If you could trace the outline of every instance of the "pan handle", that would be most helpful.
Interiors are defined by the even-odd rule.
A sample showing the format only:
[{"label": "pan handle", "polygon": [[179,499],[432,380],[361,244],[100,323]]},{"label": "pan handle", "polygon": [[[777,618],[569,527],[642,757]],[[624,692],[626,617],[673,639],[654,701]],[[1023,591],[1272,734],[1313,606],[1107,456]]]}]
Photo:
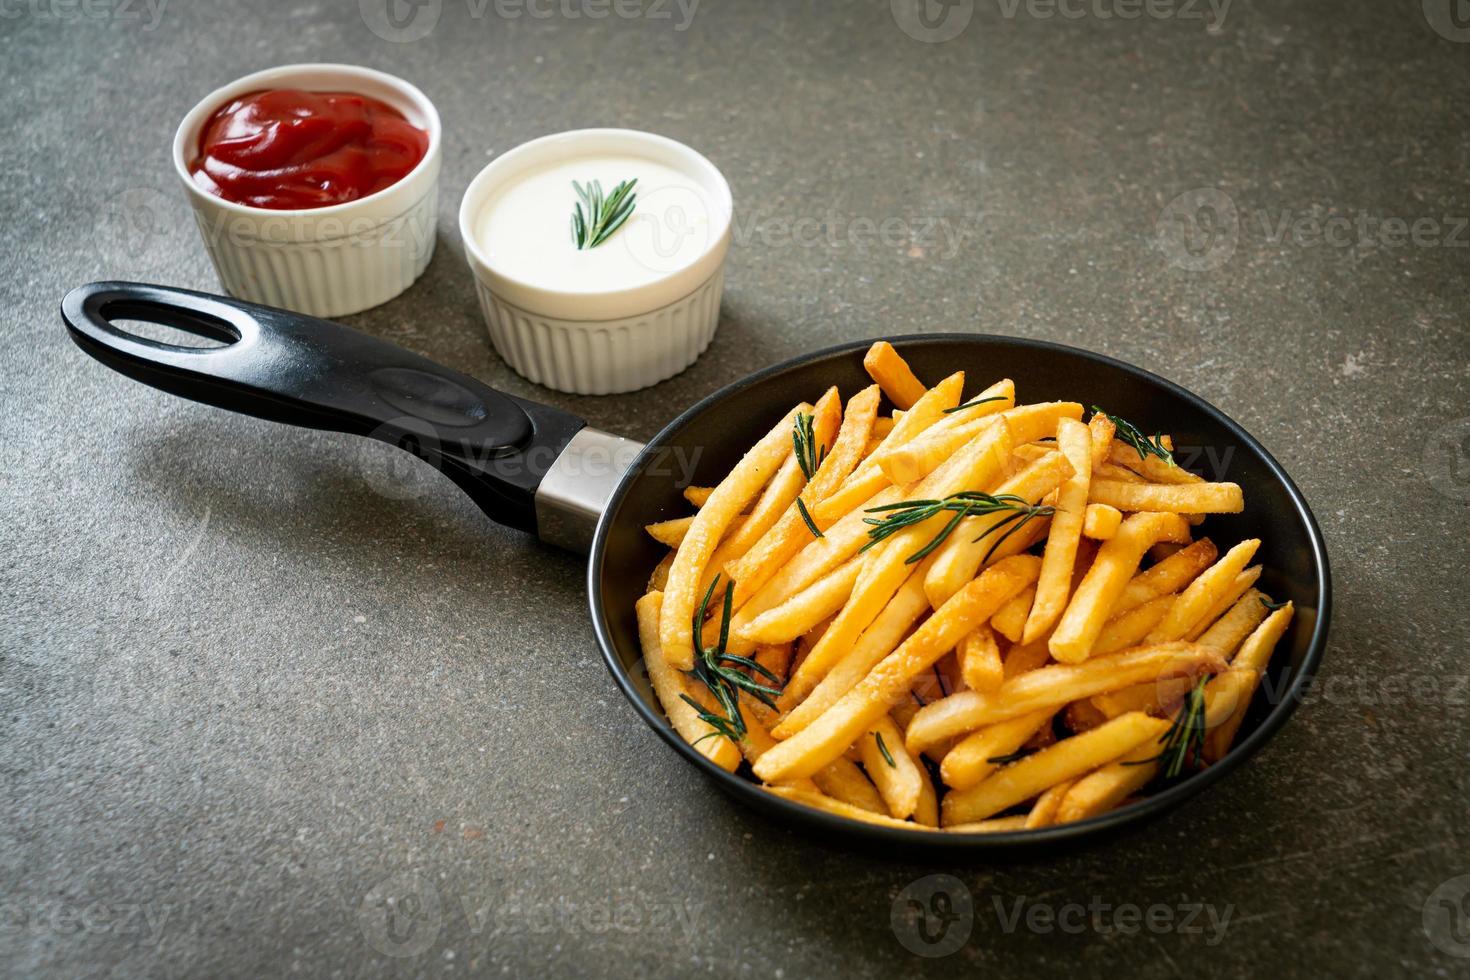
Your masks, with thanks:
[{"label": "pan handle", "polygon": [[[164,286],[124,282],[94,282],[72,290],[62,301],[62,316],[74,341],[91,356],[129,377],[175,395],[271,421],[374,437],[409,451],[449,475],[494,521],[527,531],[537,532],[536,494],[545,475],[586,422],[569,413],[498,392],[475,379],[342,324],[220,296]],[[165,343],[125,331],[116,320],[140,321],[175,328],[224,345],[205,348]]]}]

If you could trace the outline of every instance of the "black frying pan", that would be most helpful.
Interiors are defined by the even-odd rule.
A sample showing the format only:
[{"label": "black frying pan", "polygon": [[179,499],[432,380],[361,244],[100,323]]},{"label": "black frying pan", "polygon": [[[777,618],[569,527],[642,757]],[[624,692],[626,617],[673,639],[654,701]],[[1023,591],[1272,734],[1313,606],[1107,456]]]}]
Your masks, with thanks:
[{"label": "black frying pan", "polygon": [[[1264,590],[1298,609],[1231,753],[1217,764],[1135,804],[1090,820],[1040,830],[991,834],[950,834],[862,824],[789,802],[711,764],[668,726],[642,668],[633,607],[664,550],[643,531],[644,524],[688,513],[683,486],[716,481],[793,405],[835,385],[849,394],[870,383],[861,363],[868,341],[827,349],[769,368],[714,393],[678,417],[646,446],[593,430],[571,414],[498,392],[470,377],[340,324],[209,294],[143,284],[104,282],[79,287],[64,298],[61,312],[76,344],[103,363],[135,379],[183,397],[273,421],[371,436],[398,445],[444,471],[493,519],[572,549],[590,549],[588,588],[594,631],[614,679],[647,724],[728,792],[788,823],[862,839],[885,850],[918,844],[965,849],[1060,843],[1115,828],[1163,811],[1214,782],[1254,753],[1284,722],[1306,691],[1325,647],[1330,607],[1329,565],[1320,531],[1299,490],[1269,454],[1237,424],[1198,397],[1159,377],[1101,355],[1035,340],[959,334],[889,338],[922,378],[936,379],[963,368],[976,380],[1010,377],[1028,401],[1074,400],[1122,415],[1146,430],[1172,432],[1182,461],[1242,486],[1248,505],[1243,514],[1211,516],[1208,532],[1223,544],[1259,536]],[[211,349],[176,346],[129,334],[112,323],[120,319],[163,324],[225,344]]]}]

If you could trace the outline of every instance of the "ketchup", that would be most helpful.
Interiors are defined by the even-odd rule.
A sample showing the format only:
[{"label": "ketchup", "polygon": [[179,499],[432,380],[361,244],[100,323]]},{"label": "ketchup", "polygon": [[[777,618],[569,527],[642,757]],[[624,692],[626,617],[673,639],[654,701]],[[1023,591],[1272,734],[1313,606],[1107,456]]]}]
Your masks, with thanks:
[{"label": "ketchup", "polygon": [[198,187],[227,201],[272,210],[305,210],[353,201],[389,187],[410,173],[428,152],[429,133],[412,125],[402,113],[381,100],[354,93],[278,89],[254,92],[235,98],[214,112],[201,130],[198,154],[188,166]]}]

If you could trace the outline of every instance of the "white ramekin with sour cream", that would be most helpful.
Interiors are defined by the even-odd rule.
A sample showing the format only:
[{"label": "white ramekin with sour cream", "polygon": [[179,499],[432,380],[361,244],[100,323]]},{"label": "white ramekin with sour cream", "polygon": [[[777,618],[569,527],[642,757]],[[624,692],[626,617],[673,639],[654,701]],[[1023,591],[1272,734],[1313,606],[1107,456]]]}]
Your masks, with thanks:
[{"label": "white ramekin with sour cream", "polygon": [[[493,347],[516,371],[535,383],[577,394],[609,394],[640,389],[666,379],[690,365],[709,344],[718,323],[733,204],[727,181],[707,158],[682,143],[653,134],[625,129],[586,129],[550,135],[523,144],[488,164],[467,187],[460,209],[459,226]],[[576,248],[571,217],[578,198],[571,181],[598,181],[608,194],[619,182],[637,177],[635,209],[624,224],[596,248]]]}]

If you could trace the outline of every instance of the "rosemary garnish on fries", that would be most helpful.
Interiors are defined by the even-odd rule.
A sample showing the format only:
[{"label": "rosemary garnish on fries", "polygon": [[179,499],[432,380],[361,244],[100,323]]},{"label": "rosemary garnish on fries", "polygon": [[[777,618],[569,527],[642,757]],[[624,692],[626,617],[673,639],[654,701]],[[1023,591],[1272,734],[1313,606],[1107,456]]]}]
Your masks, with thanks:
[{"label": "rosemary garnish on fries", "polygon": [[880,732],[873,732],[876,745],[887,765],[892,768],[896,768],[896,763]]},{"label": "rosemary garnish on fries", "polygon": [[1277,602],[1273,602],[1262,596],[1258,601],[1269,611],[1273,611],[1281,609],[1287,604],[1287,600]]},{"label": "rosemary garnish on fries", "polygon": [[1102,414],[1113,422],[1116,428],[1115,437],[1122,441],[1134,449],[1142,460],[1151,455],[1170,465],[1177,465],[1171,452],[1164,446],[1161,433],[1157,433],[1151,438],[1146,436],[1134,425],[1121,417],[1105,412],[1095,405],[1091,407],[1094,414]]},{"label": "rosemary garnish on fries", "polygon": [[816,524],[805,505],[802,499],[798,496],[795,502],[799,513],[814,537],[819,538],[824,537],[823,533]]},{"label": "rosemary garnish on fries", "polygon": [[[701,738],[724,736],[736,743],[745,737],[746,729],[738,704],[740,691],[748,693],[769,707],[776,708],[774,697],[781,693],[779,689],[759,683],[752,674],[760,675],[775,684],[781,684],[780,678],[754,659],[729,653],[727,647],[734,591],[728,587],[724,593],[719,634],[715,647],[704,647],[701,637],[708,608],[721,577],[717,572],[693,618],[693,636],[698,647],[692,675],[706,686],[723,711],[723,716],[708,711],[686,695],[681,695],[714,730]],[[748,669],[751,675],[726,665],[731,664]]]},{"label": "rosemary garnish on fries", "polygon": [[986,403],[1006,400],[1006,396],[997,395],[983,398],[979,398],[945,409],[943,414],[950,414],[959,412]]},{"label": "rosemary garnish on fries", "polygon": [[796,417],[793,434],[793,444],[797,460],[807,480],[811,480],[824,459],[827,450],[816,441],[813,426],[813,415],[808,413],[799,413]]},{"label": "rosemary garnish on fries", "polygon": [[1161,763],[1166,778],[1175,778],[1189,765],[1199,769],[1203,764],[1203,749],[1206,738],[1206,709],[1204,689],[1209,677],[1201,677],[1185,698],[1169,727],[1157,740],[1164,746],[1157,756],[1124,765],[1139,765],[1154,762]]},{"label": "rosemary garnish on fries", "polygon": [[1008,511],[1012,513],[977,536],[976,541],[1008,525],[1009,529],[993,543],[986,555],[986,560],[1001,543],[1033,519],[1054,515],[1055,508],[1048,505],[1031,505],[1022,497],[1012,494],[993,495],[978,491],[961,491],[939,500],[927,499],[905,501],[867,509],[868,513],[887,512],[883,518],[864,518],[865,523],[872,525],[867,532],[870,538],[860,551],[865,551],[886,538],[908,527],[919,524],[946,510],[955,514],[929,542],[904,560],[906,564],[912,564],[922,560],[942,544],[965,517]]}]

